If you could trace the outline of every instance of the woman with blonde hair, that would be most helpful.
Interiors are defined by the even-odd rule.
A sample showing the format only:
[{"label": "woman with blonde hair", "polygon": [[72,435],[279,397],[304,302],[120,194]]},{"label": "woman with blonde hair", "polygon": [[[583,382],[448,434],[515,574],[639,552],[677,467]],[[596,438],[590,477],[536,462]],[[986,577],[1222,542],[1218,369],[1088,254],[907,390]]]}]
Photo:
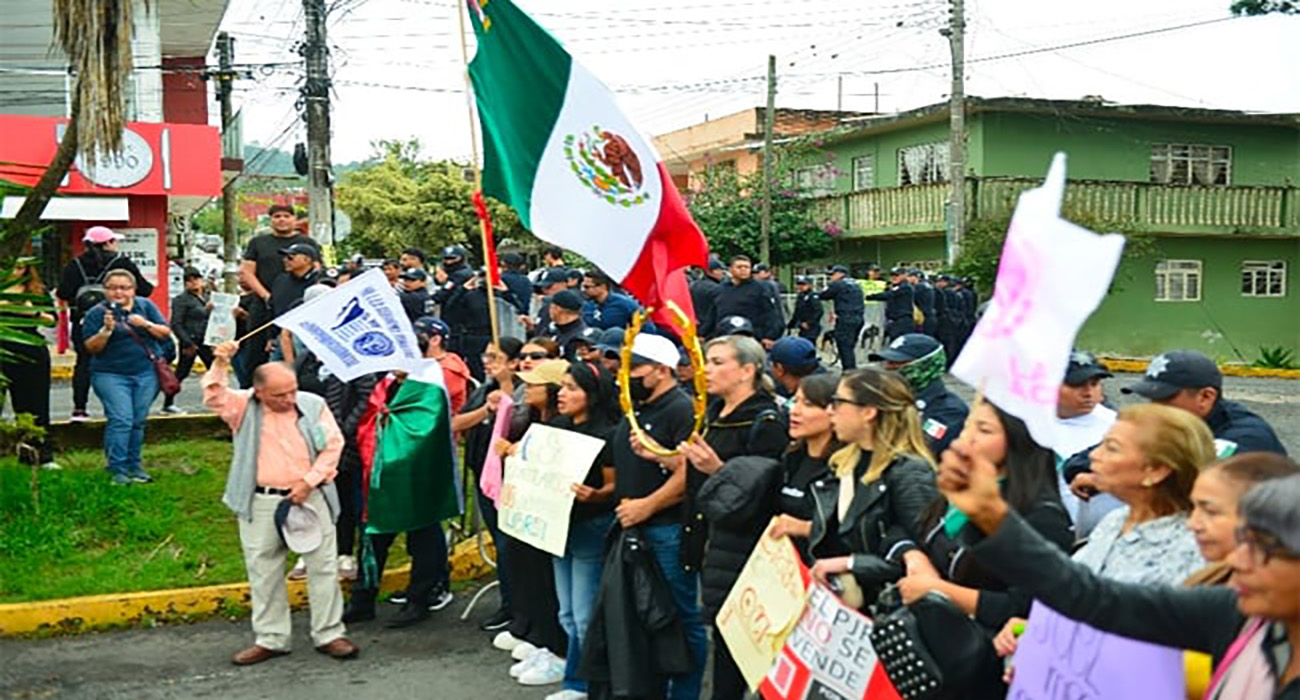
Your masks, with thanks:
[{"label": "woman with blonde hair", "polygon": [[860,607],[875,600],[883,586],[902,577],[904,572],[903,555],[923,539],[920,527],[923,513],[939,496],[935,483],[935,463],[927,447],[913,396],[906,382],[892,373],[870,368],[851,372],[842,378],[831,401],[831,421],[836,437],[847,445],[830,457],[833,478],[814,484],[811,495],[815,509],[809,545],[817,561],[812,570],[815,578],[840,590],[845,602]]}]

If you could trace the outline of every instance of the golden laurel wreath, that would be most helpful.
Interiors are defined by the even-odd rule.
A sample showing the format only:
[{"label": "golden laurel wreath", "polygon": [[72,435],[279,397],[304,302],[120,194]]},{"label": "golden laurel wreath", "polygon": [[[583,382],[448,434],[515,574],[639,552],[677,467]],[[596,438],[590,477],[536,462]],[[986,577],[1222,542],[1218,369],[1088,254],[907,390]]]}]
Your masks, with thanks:
[{"label": "golden laurel wreath", "polygon": [[[653,309],[636,311],[625,333],[618,376],[620,406],[629,421],[632,432],[646,449],[658,456],[669,457],[677,455],[679,451],[675,446],[670,449],[658,445],[644,433],[635,414],[630,393],[630,373],[633,341],[640,332],[646,317]],[[693,431],[698,433],[704,422],[707,394],[703,351],[694,325],[682,309],[672,301],[668,301],[665,308],[675,316],[682,329],[682,342],[690,358],[695,371],[694,378],[695,394],[693,403],[695,423]]]}]

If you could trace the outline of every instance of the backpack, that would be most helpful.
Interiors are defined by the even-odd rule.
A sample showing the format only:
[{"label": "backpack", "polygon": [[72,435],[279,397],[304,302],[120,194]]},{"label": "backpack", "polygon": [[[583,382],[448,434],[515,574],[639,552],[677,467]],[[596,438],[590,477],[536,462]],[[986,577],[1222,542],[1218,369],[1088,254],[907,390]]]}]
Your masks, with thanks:
[{"label": "backpack", "polygon": [[86,313],[97,305],[106,301],[106,297],[103,285],[103,279],[113,263],[123,255],[119,253],[107,262],[97,277],[91,280],[85,270],[79,257],[73,259],[83,279],[83,283],[78,287],[74,300],[75,305],[79,315],[84,317]]}]

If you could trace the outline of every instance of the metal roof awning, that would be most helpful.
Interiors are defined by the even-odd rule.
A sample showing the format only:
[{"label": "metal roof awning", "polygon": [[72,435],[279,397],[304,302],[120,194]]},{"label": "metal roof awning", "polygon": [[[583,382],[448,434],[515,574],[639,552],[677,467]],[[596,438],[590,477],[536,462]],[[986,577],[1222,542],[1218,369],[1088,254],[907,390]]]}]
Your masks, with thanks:
[{"label": "metal roof awning", "polygon": [[[51,198],[41,215],[42,220],[116,221],[127,221],[129,217],[128,197],[79,196],[61,196]],[[0,219],[10,219],[15,217],[25,201],[25,196],[5,196],[0,211]]]}]

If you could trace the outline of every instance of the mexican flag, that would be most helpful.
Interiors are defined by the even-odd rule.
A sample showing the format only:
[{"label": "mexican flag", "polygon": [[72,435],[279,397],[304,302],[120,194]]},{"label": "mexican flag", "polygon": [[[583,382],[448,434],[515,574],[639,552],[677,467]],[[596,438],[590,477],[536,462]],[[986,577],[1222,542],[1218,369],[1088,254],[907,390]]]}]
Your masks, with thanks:
[{"label": "mexican flag", "polygon": [[623,114],[609,89],[576,60],[552,36],[508,0],[467,0],[478,47],[469,69],[476,96],[484,143],[483,190],[514,208],[525,226],[541,239],[574,251],[591,261],[646,305],[660,308],[669,298],[694,317],[683,267],[707,265],[708,246],[653,148]]}]

